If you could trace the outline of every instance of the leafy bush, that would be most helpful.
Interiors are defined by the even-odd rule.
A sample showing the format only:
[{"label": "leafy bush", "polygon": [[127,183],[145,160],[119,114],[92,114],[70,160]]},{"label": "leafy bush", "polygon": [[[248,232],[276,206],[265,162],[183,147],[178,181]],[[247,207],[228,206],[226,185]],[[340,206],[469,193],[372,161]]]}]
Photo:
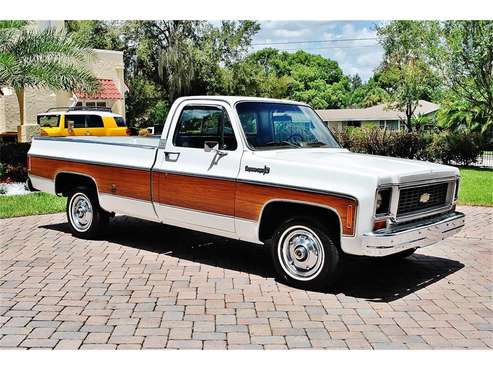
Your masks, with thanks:
[{"label": "leafy bush", "polygon": [[429,143],[430,139],[428,136],[412,132],[412,133],[401,131],[389,131],[376,128],[364,128],[360,129],[356,128],[336,133],[337,138],[342,146],[355,152],[364,153],[387,156],[407,158],[423,158],[423,152]]},{"label": "leafy bush", "polygon": [[388,131],[377,128],[354,128],[348,130],[336,133],[337,139],[342,146],[355,152],[413,159],[427,160],[433,162],[439,162],[447,164],[453,163],[459,165],[469,165],[475,162],[483,149],[483,141],[481,135],[474,133],[444,131],[440,133],[418,132]]},{"label": "leafy bush", "polygon": [[18,182],[22,182],[27,180],[27,153],[30,147],[30,143],[8,143],[4,144],[0,144],[0,181],[4,181],[9,182],[13,181]]},{"label": "leafy bush", "polygon": [[441,153],[434,153],[436,157],[440,158],[443,163],[454,163],[464,165],[469,165],[475,162],[482,151],[483,144],[481,135],[479,133],[449,132],[444,132],[439,134],[435,134],[433,142],[437,146]]}]

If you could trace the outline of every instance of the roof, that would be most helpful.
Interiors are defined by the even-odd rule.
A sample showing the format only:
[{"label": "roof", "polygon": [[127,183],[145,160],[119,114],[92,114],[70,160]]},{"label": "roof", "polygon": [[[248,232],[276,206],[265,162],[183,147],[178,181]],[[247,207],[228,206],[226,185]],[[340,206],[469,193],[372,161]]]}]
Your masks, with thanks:
[{"label": "roof", "polygon": [[260,102],[282,103],[287,104],[295,104],[306,105],[306,103],[283,99],[276,99],[260,97],[236,96],[214,96],[187,96],[177,99],[177,101],[192,100],[190,99],[197,100],[216,100],[225,102],[231,105],[233,105],[241,101]]},{"label": "roof", "polygon": [[114,83],[112,79],[98,79],[100,83],[100,87],[99,91],[93,94],[89,94],[84,92],[74,92],[75,96],[79,99],[101,99],[116,100],[123,99],[123,96],[118,89]]},{"label": "roof", "polygon": [[88,110],[83,111],[79,111],[75,110],[76,111],[58,110],[53,110],[48,112],[38,113],[37,116],[52,115],[89,115],[98,115],[104,117],[121,117],[121,115],[116,113],[106,111],[102,111],[95,108],[94,110],[86,111]]},{"label": "roof", "polygon": [[[405,113],[393,110],[387,110],[385,104],[380,104],[372,107],[357,109],[335,109],[317,110],[318,115],[319,114],[323,121],[327,122],[342,121],[366,121],[389,120],[401,120],[405,118]],[[439,105],[420,99],[418,105],[415,111],[415,114],[420,115],[426,115],[434,112],[439,109]]]}]

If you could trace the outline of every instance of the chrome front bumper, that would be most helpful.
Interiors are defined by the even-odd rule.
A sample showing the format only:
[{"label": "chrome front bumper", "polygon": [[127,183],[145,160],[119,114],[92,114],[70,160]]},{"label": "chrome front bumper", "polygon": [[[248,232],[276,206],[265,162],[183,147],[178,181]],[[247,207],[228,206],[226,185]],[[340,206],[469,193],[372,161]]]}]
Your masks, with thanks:
[{"label": "chrome front bumper", "polygon": [[366,256],[385,256],[397,253],[408,249],[424,247],[440,241],[459,232],[464,225],[465,221],[465,217],[463,213],[454,211],[434,218],[423,221],[418,221],[401,226],[395,226],[390,229],[384,229],[364,234],[362,238],[363,251]]}]

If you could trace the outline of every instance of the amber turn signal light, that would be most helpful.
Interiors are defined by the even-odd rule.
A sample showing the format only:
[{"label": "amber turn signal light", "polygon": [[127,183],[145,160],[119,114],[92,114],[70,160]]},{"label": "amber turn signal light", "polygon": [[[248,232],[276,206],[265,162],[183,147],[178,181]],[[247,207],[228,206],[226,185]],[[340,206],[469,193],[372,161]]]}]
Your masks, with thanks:
[{"label": "amber turn signal light", "polygon": [[374,231],[385,228],[386,226],[386,220],[378,220],[374,222],[374,226],[373,229]]}]

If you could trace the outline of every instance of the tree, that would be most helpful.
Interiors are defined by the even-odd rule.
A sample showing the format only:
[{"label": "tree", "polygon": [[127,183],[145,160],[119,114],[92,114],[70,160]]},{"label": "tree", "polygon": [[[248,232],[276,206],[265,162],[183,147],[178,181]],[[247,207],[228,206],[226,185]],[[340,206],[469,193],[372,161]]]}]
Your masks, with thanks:
[{"label": "tree", "polygon": [[[351,90],[351,84],[349,78],[344,76],[337,62],[321,56],[308,53],[304,51],[298,51],[294,53],[283,52],[271,48],[267,48],[253,53],[246,58],[248,62],[255,67],[260,79],[264,85],[263,91],[272,91],[283,92],[282,97],[302,101],[307,103],[318,109],[335,108],[345,107],[348,103]],[[270,88],[265,83],[276,85]]]},{"label": "tree", "polygon": [[99,21],[70,21],[69,31],[79,39],[87,40],[93,48],[109,48],[124,51],[125,76],[129,91],[126,101],[127,120],[134,124],[145,126],[163,111],[161,102],[168,106],[177,98],[185,94],[214,94],[225,90],[223,77],[230,73],[231,66],[243,59],[253,36],[259,29],[258,23],[251,21],[224,21],[218,26],[202,21],[177,21],[158,20],[154,21],[121,21],[117,22]]},{"label": "tree", "polygon": [[389,108],[403,112],[405,116],[404,123],[408,131],[413,131],[413,117],[420,99],[431,100],[439,93],[441,83],[437,76],[427,62],[426,53],[426,47],[437,41],[437,22],[411,21],[394,21],[384,26],[377,28],[377,33],[384,50],[384,60],[379,68],[380,83],[387,87],[386,103]]},{"label": "tree", "polygon": [[[493,127],[493,21],[448,21],[440,24],[440,30],[441,40],[427,49],[431,61],[438,71],[450,90],[456,103],[450,103],[442,115],[442,120],[448,116],[452,119],[451,126],[455,126],[462,121],[471,129],[478,130],[484,132]],[[470,117],[464,121],[456,118],[463,115]],[[469,118],[474,118],[475,122],[469,122]]]},{"label": "tree", "polygon": [[99,83],[86,66],[85,62],[90,55],[89,51],[70,36],[50,28],[43,30],[33,30],[16,24],[0,22],[0,72],[0,86],[9,87],[15,90],[19,106],[20,124],[25,125],[25,101],[24,94],[26,88],[47,88],[53,90],[78,90],[92,92],[97,90]]},{"label": "tree", "polygon": [[351,88],[353,91],[357,89],[363,85],[361,77],[360,78],[359,74],[356,74],[349,77]]},{"label": "tree", "polygon": [[93,48],[97,49],[120,50],[123,48],[123,43],[119,34],[121,22],[117,21],[87,20],[72,20],[68,21],[65,21],[65,26],[68,33],[79,42],[84,45],[89,45]]},{"label": "tree", "polygon": [[388,100],[388,94],[387,90],[383,84],[381,83],[379,74],[375,73],[367,82],[356,88],[351,91],[351,94],[349,99],[348,106],[355,107],[365,108],[373,106],[379,104],[383,103]]},{"label": "tree", "polygon": [[444,102],[440,110],[438,111],[437,116],[438,125],[443,128],[455,130],[459,130],[469,132],[481,132],[487,127],[486,122],[491,118],[486,111],[482,109],[478,106],[472,105],[470,101],[460,100],[460,98],[455,97]]},{"label": "tree", "polygon": [[177,97],[189,94],[192,89],[192,85],[195,75],[195,65],[191,48],[188,43],[180,40],[171,45],[170,44],[166,50],[161,51],[159,60],[158,61],[158,72],[160,79],[168,93],[168,100],[171,104],[175,99]]}]

